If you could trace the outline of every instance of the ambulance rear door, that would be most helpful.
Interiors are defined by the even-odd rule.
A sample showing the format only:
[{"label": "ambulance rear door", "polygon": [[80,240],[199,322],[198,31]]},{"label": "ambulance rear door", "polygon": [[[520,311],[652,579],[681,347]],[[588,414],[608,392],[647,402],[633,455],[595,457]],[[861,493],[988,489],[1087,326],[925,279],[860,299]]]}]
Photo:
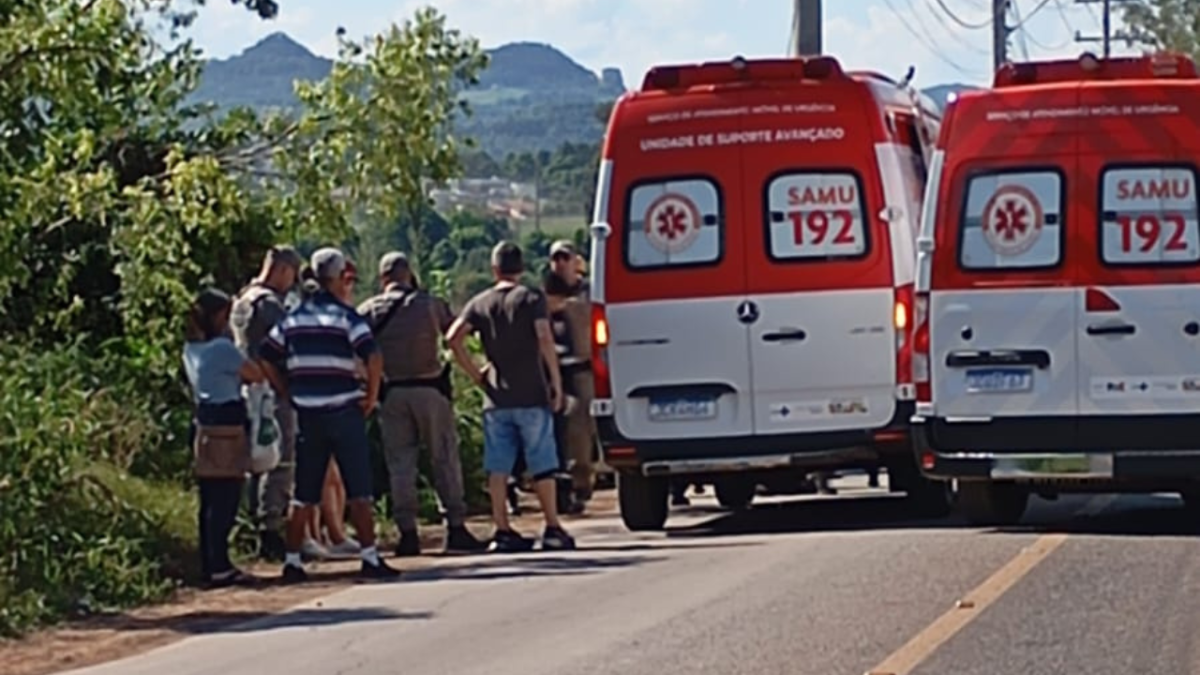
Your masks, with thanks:
[{"label": "ambulance rear door", "polygon": [[[1084,173],[1095,177],[1096,195],[1085,215],[1091,235],[1077,307],[1081,443],[1088,447],[1110,449],[1175,449],[1193,447],[1200,441],[1200,218],[1197,195],[1200,179],[1196,162],[1195,125],[1164,105],[1162,115],[1128,121],[1095,136],[1091,151],[1081,159]],[[1087,92],[1095,106],[1127,103],[1127,97],[1114,102],[1101,87]],[[1178,85],[1164,84],[1155,94],[1159,98]]]},{"label": "ambulance rear door", "polygon": [[736,144],[717,145],[718,138],[742,132],[744,121],[736,95],[716,93],[634,101],[612,139],[613,178],[608,216],[614,229],[606,248],[605,308],[610,332],[609,359],[616,427],[629,440],[678,440],[749,436],[752,432],[752,405],[745,289],[745,265],[741,200],[741,154]]},{"label": "ambulance rear door", "polygon": [[746,224],[748,295],[756,319],[749,324],[756,435],[775,435],[846,431],[883,427],[893,419],[896,406],[896,347],[893,314],[894,294],[887,223],[880,218],[882,199],[871,129],[880,122],[867,117],[866,87],[848,81],[801,88],[776,88],[755,99],[761,114],[751,116],[753,126],[771,137],[743,146],[744,192],[757,198],[746,199],[743,215]]}]

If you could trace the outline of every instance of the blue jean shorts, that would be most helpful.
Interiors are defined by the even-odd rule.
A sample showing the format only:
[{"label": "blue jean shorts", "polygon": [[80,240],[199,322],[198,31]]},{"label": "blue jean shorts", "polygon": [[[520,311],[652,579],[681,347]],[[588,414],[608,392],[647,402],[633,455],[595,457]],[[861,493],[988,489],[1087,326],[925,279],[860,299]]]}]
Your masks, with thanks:
[{"label": "blue jean shorts", "polygon": [[360,408],[356,404],[329,410],[297,409],[298,432],[296,446],[295,501],[309,506],[320,504],[330,457],[337,461],[348,500],[364,500],[373,498],[373,490],[369,440],[366,431],[366,422]]},{"label": "blue jean shorts", "polygon": [[536,478],[560,469],[554,432],[553,415],[548,407],[529,407],[485,410],[483,419],[484,441],[484,470],[490,474],[511,474],[518,456],[523,450],[528,472]]}]

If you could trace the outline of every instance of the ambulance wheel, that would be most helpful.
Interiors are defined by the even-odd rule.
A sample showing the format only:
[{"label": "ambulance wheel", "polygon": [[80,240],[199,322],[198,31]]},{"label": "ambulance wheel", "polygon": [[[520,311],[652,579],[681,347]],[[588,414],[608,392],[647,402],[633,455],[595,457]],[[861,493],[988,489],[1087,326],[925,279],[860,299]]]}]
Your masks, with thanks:
[{"label": "ambulance wheel", "polygon": [[958,487],[958,501],[964,516],[970,525],[981,526],[1011,525],[1019,523],[1027,507],[1029,495],[1027,491],[1016,485],[983,481],[962,481]]},{"label": "ambulance wheel", "polygon": [[940,518],[949,515],[952,511],[954,500],[953,488],[950,482],[929,479],[922,474],[914,462],[905,462],[888,468],[889,491],[904,491],[906,504],[920,517],[931,518]]},{"label": "ambulance wheel", "polygon": [[717,500],[721,507],[734,511],[740,511],[748,509],[751,505],[757,492],[757,483],[752,479],[739,476],[718,478],[714,483],[714,490]]},{"label": "ambulance wheel", "polygon": [[617,487],[619,508],[622,520],[629,531],[657,531],[663,529],[668,515],[668,507],[669,487],[666,479],[646,477],[636,472],[621,472],[617,478]]}]

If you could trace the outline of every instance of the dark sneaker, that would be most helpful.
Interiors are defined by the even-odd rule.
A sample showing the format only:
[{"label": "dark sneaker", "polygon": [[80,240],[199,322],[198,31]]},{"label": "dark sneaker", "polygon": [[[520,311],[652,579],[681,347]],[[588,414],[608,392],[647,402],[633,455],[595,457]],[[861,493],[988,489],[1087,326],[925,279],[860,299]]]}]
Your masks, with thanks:
[{"label": "dark sneaker", "polygon": [[476,553],[485,551],[488,547],[487,543],[478,539],[464,526],[458,526],[448,528],[445,549],[445,553]]},{"label": "dark sneaker", "polygon": [[491,543],[488,548],[488,552],[499,553],[515,553],[531,551],[534,547],[534,541],[522,536],[518,533],[512,530],[497,530],[494,535]]},{"label": "dark sneaker", "polygon": [[402,575],[401,571],[388,566],[384,560],[380,559],[377,564],[371,564],[364,560],[359,575],[361,579],[368,580],[394,580],[400,578]]},{"label": "dark sneaker", "polygon": [[561,528],[557,528],[547,527],[543,533],[542,542],[542,550],[556,550],[560,551],[573,550],[577,547],[574,538]]},{"label": "dark sneaker", "polygon": [[293,565],[284,565],[282,573],[282,582],[285,584],[296,584],[305,582],[309,579],[306,571],[301,567]]},{"label": "dark sneaker", "polygon": [[418,531],[402,531],[400,538],[395,550],[396,557],[413,557],[421,555],[419,536]]},{"label": "dark sneaker", "polygon": [[260,533],[259,542],[259,555],[262,560],[274,562],[281,562],[285,559],[286,545],[284,540],[280,533],[274,530],[265,530]]}]

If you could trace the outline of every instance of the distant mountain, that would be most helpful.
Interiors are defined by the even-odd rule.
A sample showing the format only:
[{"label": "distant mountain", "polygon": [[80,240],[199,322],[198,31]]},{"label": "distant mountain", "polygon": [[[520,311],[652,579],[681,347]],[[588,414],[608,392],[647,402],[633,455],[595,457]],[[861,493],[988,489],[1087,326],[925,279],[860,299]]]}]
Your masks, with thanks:
[{"label": "distant mountain", "polygon": [[[480,83],[463,94],[474,114],[459,121],[458,130],[477,139],[482,149],[499,161],[510,153],[554,149],[565,143],[595,144],[603,137],[604,123],[597,111],[627,90],[621,70],[607,67],[598,76],[549,44],[520,42],[489,49],[490,65],[480,76]],[[260,110],[295,108],[294,81],[323,79],[328,75],[334,62],[316,55],[284,33],[273,33],[236,56],[208,61],[193,100],[212,102],[223,108],[247,106]],[[959,83],[934,86],[923,91],[944,108],[948,94],[975,88]]]},{"label": "distant mountain", "polygon": [[[491,65],[481,74],[480,83],[464,94],[474,114],[460,121],[459,130],[478,139],[483,149],[499,160],[512,152],[557,148],[564,143],[594,143],[603,135],[603,125],[596,115],[597,107],[618,97],[625,89],[620,70],[609,68],[598,76],[550,45],[524,42],[509,44],[488,51]],[[293,83],[298,80],[319,80],[328,76],[334,62],[313,53],[283,33],[273,33],[236,56],[208,61],[193,100],[215,103],[222,108],[247,106],[260,110],[294,108],[297,104]]]}]

